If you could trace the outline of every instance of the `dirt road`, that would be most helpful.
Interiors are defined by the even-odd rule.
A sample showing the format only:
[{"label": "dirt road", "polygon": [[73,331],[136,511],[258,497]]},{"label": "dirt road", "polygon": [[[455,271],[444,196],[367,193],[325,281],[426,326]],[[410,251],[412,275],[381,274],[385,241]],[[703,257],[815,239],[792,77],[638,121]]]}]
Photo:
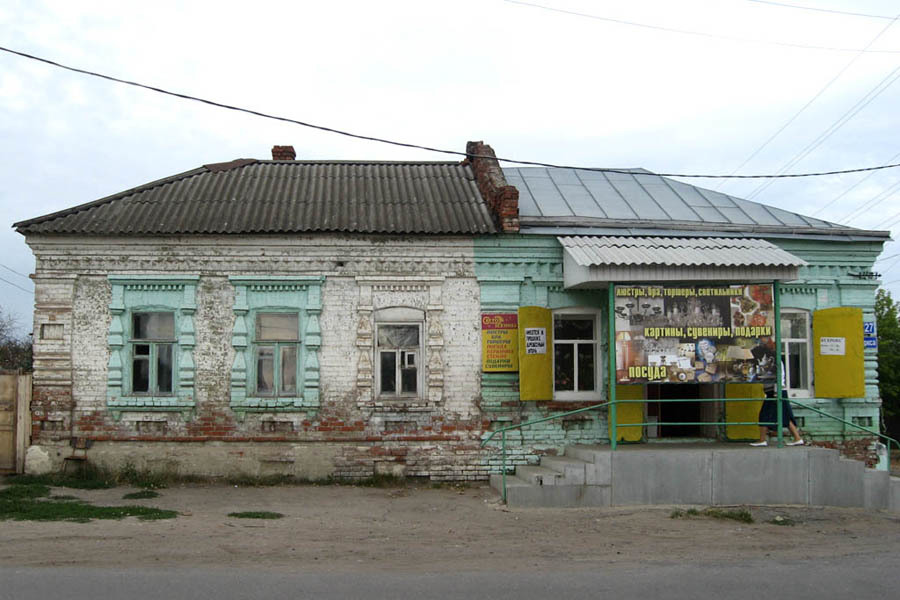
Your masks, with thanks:
[{"label": "dirt road", "polygon": [[[487,486],[460,488],[411,485],[403,488],[368,488],[344,486],[309,486],[256,488],[193,485],[160,490],[158,499],[122,500],[128,488],[94,491],[55,489],[56,493],[75,495],[98,505],[137,504],[175,510],[181,515],[172,520],[142,521],[131,517],[120,521],[64,522],[0,522],[0,564],[8,566],[171,567],[209,567],[246,568],[285,572],[301,568],[309,572],[347,572],[524,571],[558,568],[577,570],[612,564],[623,566],[641,563],[674,564],[687,561],[708,561],[722,564],[761,559],[795,559],[834,558],[900,551],[900,518],[899,514],[851,509],[791,507],[750,507],[755,521],[751,524],[705,517],[670,519],[674,507],[650,507],[550,510],[507,510]],[[227,517],[229,512],[252,510],[282,512],[286,517],[275,520],[252,520]],[[770,524],[777,517],[794,525]]]}]

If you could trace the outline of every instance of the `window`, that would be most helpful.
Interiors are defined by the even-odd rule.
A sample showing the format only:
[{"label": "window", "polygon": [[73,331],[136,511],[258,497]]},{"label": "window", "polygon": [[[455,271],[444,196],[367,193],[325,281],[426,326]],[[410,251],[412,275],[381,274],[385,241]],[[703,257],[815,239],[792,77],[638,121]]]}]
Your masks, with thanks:
[{"label": "window", "polygon": [[596,398],[599,390],[599,355],[597,350],[598,330],[598,319],[596,313],[574,309],[554,312],[553,327],[554,399],[575,400]]},{"label": "window", "polygon": [[421,324],[417,323],[407,324],[379,324],[377,328],[376,353],[377,357],[378,393],[383,396],[406,396],[415,397],[419,395],[420,386],[421,340]]},{"label": "window", "polygon": [[132,381],[131,390],[133,394],[171,395],[173,391],[173,375],[175,336],[175,323],[174,314],[170,312],[132,313],[131,347],[132,351]]},{"label": "window", "polygon": [[261,396],[296,396],[298,391],[299,317],[298,313],[257,313],[255,334],[256,378],[256,395]]},{"label": "window", "polygon": [[782,309],[781,314],[781,329],[782,351],[784,370],[784,382],[790,397],[812,397],[810,378],[811,367],[810,342],[810,315],[807,311]]}]

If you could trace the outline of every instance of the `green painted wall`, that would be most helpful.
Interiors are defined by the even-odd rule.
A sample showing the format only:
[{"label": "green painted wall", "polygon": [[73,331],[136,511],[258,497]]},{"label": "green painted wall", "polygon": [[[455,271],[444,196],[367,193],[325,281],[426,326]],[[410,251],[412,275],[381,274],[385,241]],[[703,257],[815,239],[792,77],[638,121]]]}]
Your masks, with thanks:
[{"label": "green painted wall", "polygon": [[[574,306],[596,307],[607,314],[606,291],[567,291],[563,289],[563,250],[555,236],[537,235],[506,235],[474,239],[475,269],[481,289],[481,302],[483,312],[516,310],[520,306],[535,305],[553,309]],[[782,285],[782,306],[812,311],[837,306],[854,306],[863,308],[864,320],[874,320],[874,298],[878,283],[856,277],[850,274],[870,270],[882,248],[882,242],[845,242],[832,240],[774,239],[768,240],[810,263],[799,270],[800,280]],[[567,422],[551,421],[509,434],[511,463],[535,462],[542,451],[560,451],[565,445],[575,443],[602,443],[608,441],[606,410],[595,413],[582,413],[579,419]],[[492,374],[485,372],[482,376],[482,408],[496,428],[568,410],[569,403],[552,402],[523,403],[518,400],[518,375],[513,373]],[[842,400],[819,398],[807,400],[815,407],[848,420],[869,420],[877,426],[879,419],[880,400],[878,395],[876,352],[866,351],[866,394],[864,398]],[[813,412],[796,409],[807,433],[822,438],[844,435],[850,428]],[[604,392],[596,401],[605,401],[606,371],[604,367]],[[607,356],[608,346],[603,342],[601,356]],[[607,339],[605,318],[603,318],[603,340]],[[584,405],[575,403],[573,409]]]}]

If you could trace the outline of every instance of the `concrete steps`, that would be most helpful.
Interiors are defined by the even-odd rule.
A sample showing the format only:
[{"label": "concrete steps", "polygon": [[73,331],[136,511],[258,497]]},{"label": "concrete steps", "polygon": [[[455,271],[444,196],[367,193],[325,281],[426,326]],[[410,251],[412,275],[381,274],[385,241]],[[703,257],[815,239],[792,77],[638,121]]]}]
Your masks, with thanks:
[{"label": "concrete steps", "polygon": [[[566,447],[562,456],[543,456],[539,465],[517,467],[514,475],[507,474],[507,505],[517,507],[570,507],[671,504],[722,505],[741,504],[788,504],[860,507],[900,511],[900,478],[890,477],[889,472],[867,469],[862,462],[841,458],[836,450],[809,447],[773,448],[752,448],[730,444],[706,444],[679,446],[669,444],[658,447],[649,445],[621,446],[615,453],[606,445],[575,445]],[[502,476],[492,474],[491,485],[499,492],[502,488]]]}]

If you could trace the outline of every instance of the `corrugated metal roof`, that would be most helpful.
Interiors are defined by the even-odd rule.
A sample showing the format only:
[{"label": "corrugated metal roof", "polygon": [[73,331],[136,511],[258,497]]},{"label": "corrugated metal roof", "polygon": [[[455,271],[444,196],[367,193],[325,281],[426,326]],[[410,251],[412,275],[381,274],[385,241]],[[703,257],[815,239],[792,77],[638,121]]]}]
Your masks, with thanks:
[{"label": "corrugated metal roof", "polygon": [[610,236],[592,237],[577,236],[571,237],[558,237],[568,255],[580,266],[619,265],[712,266],[780,266],[798,267],[806,265],[805,261],[765,240],[749,238],[664,238]]},{"label": "corrugated metal roof", "polygon": [[628,173],[615,173],[574,169],[529,167],[502,169],[508,182],[519,189],[520,222],[523,233],[536,233],[536,228],[559,227],[574,235],[583,227],[633,227],[637,225],[649,229],[663,228],[672,229],[765,233],[790,232],[794,234],[848,234],[887,239],[891,233],[861,230],[805,216],[656,175],[643,169],[622,169]]},{"label": "corrugated metal roof", "polygon": [[459,163],[435,162],[265,161],[242,159],[233,162],[209,165],[151,183],[80,206],[15,224],[20,233],[88,234],[95,235],[216,234],[330,232],[408,234],[472,234],[495,233],[497,229],[477,187],[471,167]]}]

